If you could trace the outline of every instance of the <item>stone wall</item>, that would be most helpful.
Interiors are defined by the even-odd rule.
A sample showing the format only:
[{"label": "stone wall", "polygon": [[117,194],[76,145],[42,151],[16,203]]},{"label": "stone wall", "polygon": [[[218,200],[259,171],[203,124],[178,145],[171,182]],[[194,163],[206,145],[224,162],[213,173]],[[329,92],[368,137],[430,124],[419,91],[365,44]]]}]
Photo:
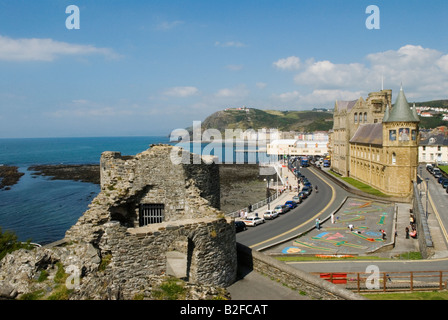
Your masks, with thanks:
[{"label": "stone wall", "polygon": [[[228,286],[235,281],[237,264],[236,255],[235,229],[231,220],[227,219],[217,219],[205,218],[172,223],[166,223],[133,229],[124,228],[117,222],[110,222],[105,225],[105,232],[99,244],[102,254],[111,256],[110,262],[105,271],[113,277],[112,282],[121,284],[120,291],[127,296],[138,294],[142,287],[148,287],[147,280],[153,277],[168,275],[177,276],[189,282],[224,287]],[[172,264],[169,273],[170,257],[175,257],[177,261]],[[176,264],[183,259],[184,263]]]},{"label": "stone wall", "polygon": [[368,300],[362,296],[340,287],[327,281],[295,268],[289,266],[273,258],[261,253],[252,250],[245,246],[238,243],[237,245],[239,265],[252,269],[297,291],[302,292],[313,299],[324,300]]},{"label": "stone wall", "polygon": [[430,257],[434,252],[434,246],[431,235],[430,230],[422,203],[418,187],[416,182],[414,182],[413,187],[413,213],[415,218],[417,230],[417,235],[419,246],[420,251],[422,258],[426,259]]},{"label": "stone wall", "polygon": [[[157,145],[135,156],[124,156],[116,152],[106,152],[102,154],[100,165],[101,177],[101,191],[75,225],[66,232],[64,247],[40,248],[27,253],[22,250],[14,252],[1,261],[0,286],[0,295],[13,298],[31,292],[40,286],[34,281],[41,273],[54,274],[57,263],[81,270],[81,284],[70,296],[75,299],[132,299],[137,296],[151,298],[154,283],[160,283],[165,276],[173,276],[183,279],[191,286],[203,286],[209,288],[224,288],[236,280],[237,264],[234,220],[224,218],[224,213],[219,210],[220,195],[218,166],[207,159],[185,152],[181,153],[184,161],[177,163],[172,159],[180,150],[168,145]],[[141,204],[162,204],[164,209],[163,221],[142,226],[138,225]],[[205,289],[207,293],[215,290]]]}]

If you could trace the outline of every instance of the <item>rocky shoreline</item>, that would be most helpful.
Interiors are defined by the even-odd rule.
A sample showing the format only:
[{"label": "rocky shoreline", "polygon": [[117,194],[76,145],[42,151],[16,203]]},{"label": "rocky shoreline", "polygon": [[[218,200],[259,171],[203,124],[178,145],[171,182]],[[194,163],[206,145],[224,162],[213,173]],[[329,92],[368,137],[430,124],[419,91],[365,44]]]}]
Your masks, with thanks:
[{"label": "rocky shoreline", "polygon": [[51,180],[66,180],[79,181],[89,183],[100,184],[100,166],[97,164],[71,165],[67,165],[35,165],[28,168],[28,170],[33,171],[32,175],[36,176],[39,175],[49,177],[51,177]]},{"label": "rocky shoreline", "polygon": [[5,190],[9,190],[11,186],[15,185],[20,179],[24,174],[24,173],[18,171],[18,167],[14,166],[9,166],[3,165],[1,166],[0,167],[0,190],[4,189]]},{"label": "rocky shoreline", "polygon": [[[263,179],[264,177],[259,175],[259,166],[256,164],[220,164],[220,171],[221,197],[221,210],[225,212],[232,212],[253,204],[266,198],[266,185]],[[33,165],[27,169],[33,171],[32,175],[49,177],[52,180],[68,180],[85,182],[89,183],[100,184],[100,168],[98,164],[72,165],[62,164],[64,165]],[[15,180],[15,184],[20,178],[20,177]]]}]

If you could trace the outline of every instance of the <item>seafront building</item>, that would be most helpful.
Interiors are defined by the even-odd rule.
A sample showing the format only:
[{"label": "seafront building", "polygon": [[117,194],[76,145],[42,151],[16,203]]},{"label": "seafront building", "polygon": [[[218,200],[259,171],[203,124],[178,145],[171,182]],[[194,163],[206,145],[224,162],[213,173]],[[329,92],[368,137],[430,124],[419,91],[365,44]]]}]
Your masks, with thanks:
[{"label": "seafront building", "polygon": [[267,146],[267,155],[288,156],[322,156],[328,154],[329,140],[328,132],[320,131],[319,132],[309,133],[296,133],[293,139],[277,139],[270,142]]},{"label": "seafront building", "polygon": [[334,124],[330,139],[331,143],[330,152],[332,161],[331,169],[342,176],[354,178],[390,195],[406,197],[412,193],[412,182],[416,180],[418,160],[419,126],[420,121],[415,108],[411,108],[406,99],[403,89],[401,88],[394,105],[391,104],[392,90],[383,90],[369,94],[367,99],[360,98],[354,101],[335,101]]}]

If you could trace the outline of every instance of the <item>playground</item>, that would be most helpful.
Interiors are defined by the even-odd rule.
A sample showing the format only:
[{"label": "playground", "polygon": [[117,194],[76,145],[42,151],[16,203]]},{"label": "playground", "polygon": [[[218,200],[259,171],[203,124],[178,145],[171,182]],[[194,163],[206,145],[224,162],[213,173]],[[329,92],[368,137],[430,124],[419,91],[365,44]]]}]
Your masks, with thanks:
[{"label": "playground", "polygon": [[339,210],[323,221],[315,221],[315,227],[301,236],[277,247],[276,251],[280,250],[282,254],[348,255],[352,254],[356,255],[372,253],[385,246],[393,241],[394,216],[395,210],[394,204],[355,198],[347,198]]}]

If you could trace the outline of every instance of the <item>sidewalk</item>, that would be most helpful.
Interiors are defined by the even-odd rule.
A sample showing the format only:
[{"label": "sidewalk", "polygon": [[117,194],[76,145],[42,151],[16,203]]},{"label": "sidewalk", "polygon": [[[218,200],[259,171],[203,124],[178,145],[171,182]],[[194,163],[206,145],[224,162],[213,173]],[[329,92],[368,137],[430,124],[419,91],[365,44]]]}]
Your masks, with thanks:
[{"label": "sidewalk", "polygon": [[[286,166],[282,171],[283,177],[287,179],[288,185],[291,185],[291,190],[288,188],[282,193],[274,200],[268,204],[253,210],[252,212],[248,213],[248,217],[253,217],[257,212],[259,217],[262,217],[264,213],[268,210],[272,210],[278,205],[283,205],[287,201],[292,200],[292,198],[298,194],[297,189],[297,178]],[[276,186],[276,188],[282,188],[287,186]],[[303,186],[301,184],[301,189]]]},{"label": "sidewalk", "polygon": [[[448,205],[446,193],[444,189],[440,189],[440,187],[437,183],[433,181],[431,176],[429,183],[428,212],[428,216],[427,220],[430,231],[433,244],[434,254],[431,259],[448,257],[448,249],[444,235],[445,229],[443,218],[446,218],[447,206]],[[423,206],[426,211],[426,183],[422,183],[421,196]]]}]

